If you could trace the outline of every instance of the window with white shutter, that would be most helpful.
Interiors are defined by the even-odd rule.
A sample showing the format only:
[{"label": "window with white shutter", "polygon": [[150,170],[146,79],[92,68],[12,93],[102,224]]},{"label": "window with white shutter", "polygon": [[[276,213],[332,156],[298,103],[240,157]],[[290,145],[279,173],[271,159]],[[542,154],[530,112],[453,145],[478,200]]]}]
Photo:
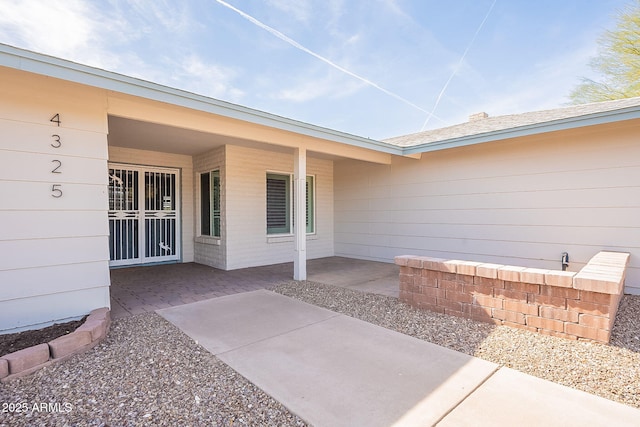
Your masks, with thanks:
[{"label": "window with white shutter", "polygon": [[[293,198],[291,178],[291,174],[285,174],[267,173],[266,185],[267,209],[266,213],[267,223],[267,234],[290,234],[292,231],[293,219]],[[314,176],[307,176],[306,181],[306,233],[313,233],[315,230],[315,216],[314,205],[315,197]]]}]

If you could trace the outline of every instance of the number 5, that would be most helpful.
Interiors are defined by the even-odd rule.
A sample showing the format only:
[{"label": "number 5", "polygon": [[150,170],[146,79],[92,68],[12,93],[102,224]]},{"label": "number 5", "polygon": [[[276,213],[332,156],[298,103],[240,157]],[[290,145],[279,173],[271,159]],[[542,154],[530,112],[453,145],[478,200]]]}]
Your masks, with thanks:
[{"label": "number 5", "polygon": [[52,197],[57,198],[58,198],[62,197],[63,193],[60,187],[61,187],[61,184],[53,184],[51,188],[52,196]]}]

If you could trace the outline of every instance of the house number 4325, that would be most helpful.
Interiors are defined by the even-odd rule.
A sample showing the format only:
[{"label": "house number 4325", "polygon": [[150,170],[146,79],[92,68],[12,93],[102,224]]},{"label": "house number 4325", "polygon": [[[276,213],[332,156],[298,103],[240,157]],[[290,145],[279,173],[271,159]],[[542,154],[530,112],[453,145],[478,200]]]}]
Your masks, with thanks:
[{"label": "house number 4325", "polygon": [[[62,188],[62,184],[52,184],[51,189],[51,196],[55,198],[60,198],[63,194]],[[58,149],[62,147],[62,137],[58,134],[54,134],[50,136],[53,140],[50,144],[51,147]],[[55,159],[57,160],[52,160],[53,166],[51,170],[52,174],[62,174],[61,166],[62,168],[62,161]],[[50,122],[54,123],[56,126],[60,127],[61,123],[61,118],[59,113],[57,113],[51,117]]]}]

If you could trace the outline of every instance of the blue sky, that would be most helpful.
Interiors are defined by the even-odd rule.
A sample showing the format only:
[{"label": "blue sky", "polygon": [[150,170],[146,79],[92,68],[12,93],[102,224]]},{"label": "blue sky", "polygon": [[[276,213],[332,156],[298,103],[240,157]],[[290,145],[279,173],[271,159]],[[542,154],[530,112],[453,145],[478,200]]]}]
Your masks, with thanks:
[{"label": "blue sky", "polygon": [[629,0],[217,0],[102,0],[0,0],[0,38],[1,42],[277,114],[286,117],[374,139],[381,139],[420,131],[427,121],[427,128],[442,127],[466,121],[469,114],[484,111],[493,116],[564,106],[569,93],[582,77],[595,77],[587,64],[597,52],[597,40],[604,30],[614,28],[614,14],[628,4]]}]

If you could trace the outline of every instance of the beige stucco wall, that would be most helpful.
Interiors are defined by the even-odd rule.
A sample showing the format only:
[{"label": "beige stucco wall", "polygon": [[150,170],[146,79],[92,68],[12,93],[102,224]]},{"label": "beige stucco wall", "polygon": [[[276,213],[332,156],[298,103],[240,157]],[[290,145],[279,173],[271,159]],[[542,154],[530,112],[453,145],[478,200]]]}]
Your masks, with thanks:
[{"label": "beige stucco wall", "polygon": [[640,123],[609,125],[427,153],[419,160],[395,157],[391,165],[377,165],[356,161],[339,161],[335,163],[335,255],[386,261],[391,261],[395,255],[412,254],[536,267],[559,269],[561,253],[567,251],[571,259],[570,270],[577,271],[595,254],[602,250],[631,252],[625,291],[640,294]]},{"label": "beige stucco wall", "polygon": [[115,147],[109,146],[109,162],[122,163],[135,165],[152,166],[175,168],[180,170],[181,194],[181,229],[182,237],[181,242],[182,262],[194,262],[194,211],[193,160],[191,156],[127,148]]},{"label": "beige stucco wall", "polygon": [[[226,146],[225,159],[225,178],[222,184],[225,188],[226,220],[227,269],[233,269],[293,261],[294,251],[294,236],[266,236],[266,172],[293,173],[293,153],[268,151],[237,146]],[[307,236],[307,259],[333,256],[333,161],[308,157],[307,162],[307,175],[314,175],[316,188],[316,222],[315,233]]]},{"label": "beige stucco wall", "polygon": [[[53,320],[68,319],[83,315],[95,308],[109,306],[109,294],[107,198],[107,125],[106,100],[103,91],[89,89],[76,85],[4,70],[0,81],[0,217],[0,333],[45,324]],[[60,126],[50,120],[56,113],[61,121]]]}]

